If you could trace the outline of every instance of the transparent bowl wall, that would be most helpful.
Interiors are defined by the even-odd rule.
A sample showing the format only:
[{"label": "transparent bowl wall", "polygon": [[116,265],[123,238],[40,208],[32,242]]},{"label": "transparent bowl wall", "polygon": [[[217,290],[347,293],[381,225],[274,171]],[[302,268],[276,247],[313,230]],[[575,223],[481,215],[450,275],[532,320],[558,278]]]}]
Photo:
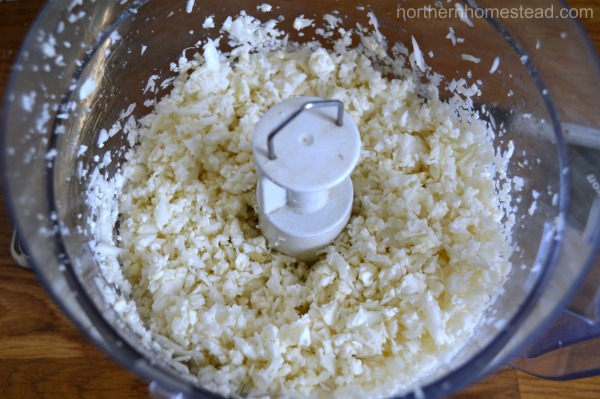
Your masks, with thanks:
[{"label": "transparent bowl wall", "polygon": [[[77,179],[77,152],[82,144],[90,148],[83,158],[83,166],[95,164],[93,157],[128,145],[123,134],[112,137],[102,149],[97,148],[99,129],[110,127],[131,103],[137,103],[133,115],[139,118],[150,111],[142,105],[145,99],[166,95],[169,89],[143,94],[149,76],[159,75],[158,83],[173,75],[168,66],[206,35],[201,26],[206,16],[215,15],[216,27],[229,15],[237,15],[242,9],[264,21],[281,14],[286,18],[279,26],[290,33],[290,40],[303,41],[314,35],[298,36],[291,26],[295,17],[303,14],[323,26],[322,15],[338,9],[346,27],[369,26],[366,11],[357,10],[355,4],[329,0],[294,2],[273,2],[274,12],[260,13],[255,8],[264,1],[196,1],[193,13],[186,13],[185,2],[140,1],[128,3],[101,1],[68,7],[68,2],[49,2],[31,31],[20,54],[9,87],[3,119],[3,168],[11,212],[39,276],[60,306],[89,337],[123,365],[155,383],[155,392],[181,392],[187,397],[212,397],[210,393],[186,380],[124,324],[103,299],[99,289],[108,284],[99,271],[87,244],[85,190],[87,181]],[[596,93],[600,92],[596,59],[575,22],[568,20],[511,20],[473,19],[473,29],[457,19],[401,19],[395,1],[372,1],[366,8],[374,11],[388,43],[403,42],[410,48],[413,35],[425,54],[433,50],[434,58],[425,57],[429,65],[449,81],[473,74],[469,82],[482,81],[483,95],[475,100],[478,106],[486,105],[496,125],[505,127],[507,132],[494,143],[504,151],[511,139],[516,148],[508,173],[525,181],[513,236],[517,249],[512,259],[514,265],[504,293],[488,311],[487,322],[480,326],[464,351],[423,380],[416,383],[427,397],[444,396],[492,371],[531,338],[565,304],[587,269],[598,239],[597,216],[589,216],[596,197],[590,190],[586,173],[578,163],[583,157],[587,168],[600,164],[595,151],[581,155],[581,142],[561,129],[565,122],[590,127],[600,126]],[[78,89],[91,76],[98,85],[91,95],[80,102]],[[445,38],[451,26],[466,43],[454,46]],[[563,7],[558,1],[530,1],[531,7]],[[44,46],[51,34],[56,40],[56,55],[50,56]],[[425,7],[422,1],[402,1],[403,9]],[[532,190],[538,190],[537,211],[531,216]],[[489,74],[494,58],[501,57],[500,70],[494,74]],[[466,53],[482,59],[479,65],[460,59]],[[519,1],[504,1],[502,7],[520,7]],[[45,158],[50,149],[56,149],[58,154],[52,161]],[[24,97],[28,98],[35,92],[35,102],[30,110]],[[107,172],[112,174],[121,160],[114,159]],[[122,38],[115,43],[108,37],[116,30]],[[82,11],[85,15],[71,23],[68,17]],[[492,1],[481,1],[478,5],[493,7]],[[584,197],[575,204],[568,199],[573,196]],[[142,45],[148,46],[143,56],[139,55]],[[68,108],[71,99],[77,106]],[[567,65],[573,73],[564,73]]]}]

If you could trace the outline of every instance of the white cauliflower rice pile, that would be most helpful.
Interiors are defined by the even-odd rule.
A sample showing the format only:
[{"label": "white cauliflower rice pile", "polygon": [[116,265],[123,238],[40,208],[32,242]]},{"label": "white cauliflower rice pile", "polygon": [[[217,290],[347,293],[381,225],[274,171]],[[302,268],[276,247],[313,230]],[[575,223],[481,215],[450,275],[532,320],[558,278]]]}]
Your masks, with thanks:
[{"label": "white cauliflower rice pile", "polygon": [[[329,51],[315,44],[291,45],[272,21],[264,25],[246,14],[226,21],[222,31],[236,47],[231,54],[220,53],[218,41],[208,40],[198,56],[180,59],[172,91],[130,132],[140,143],[128,153],[122,172],[112,182],[122,190],[118,199],[119,225],[111,239],[96,238],[119,246],[120,271],[103,256],[98,257],[106,273],[122,274],[124,281],[112,275],[127,303],[117,307],[139,331],[147,331],[175,363],[183,365],[200,385],[227,396],[289,398],[379,397],[403,390],[432,371],[463,347],[502,287],[510,268],[510,248],[496,179],[508,161],[494,153],[491,129],[474,114],[470,121],[460,117],[455,106],[440,100],[437,86],[425,86],[409,71],[398,72],[394,80],[365,55],[365,48],[347,48],[349,32]],[[355,190],[354,207],[348,227],[323,253],[315,264],[307,265],[271,250],[257,227],[256,198],[257,173],[252,153],[253,129],[263,114],[274,104],[297,95],[341,100],[360,131],[363,146],[360,162],[352,176]]]}]

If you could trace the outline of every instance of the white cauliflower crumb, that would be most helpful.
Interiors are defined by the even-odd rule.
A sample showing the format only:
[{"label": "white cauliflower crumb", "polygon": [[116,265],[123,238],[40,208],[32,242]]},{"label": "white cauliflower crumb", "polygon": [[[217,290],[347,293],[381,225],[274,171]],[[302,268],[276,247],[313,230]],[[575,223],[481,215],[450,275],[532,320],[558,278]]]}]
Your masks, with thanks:
[{"label": "white cauliflower crumb", "polygon": [[98,141],[97,144],[99,148],[103,148],[103,147],[105,143],[109,138],[108,131],[105,129],[101,129],[98,137]]},{"label": "white cauliflower crumb", "polygon": [[149,91],[151,92],[155,92],[156,88],[156,79],[160,78],[159,77],[158,75],[152,75],[148,80],[145,88],[143,92],[144,94]]},{"label": "white cauliflower crumb", "polygon": [[272,6],[269,4],[264,3],[258,6],[257,5],[257,9],[262,12],[270,12],[272,10]]},{"label": "white cauliflower crumb", "polygon": [[463,60],[475,63],[480,63],[481,61],[481,59],[469,54],[462,54],[461,57]]},{"label": "white cauliflower crumb", "polygon": [[313,25],[314,21],[313,19],[305,19],[303,14],[295,19],[293,25],[294,29],[298,30],[299,31],[309,26]]},{"label": "white cauliflower crumb", "polygon": [[79,100],[83,101],[84,100],[88,98],[94,91],[96,88],[96,83],[92,77],[88,77],[82,85],[79,90]]},{"label": "white cauliflower crumb", "polygon": [[195,2],[195,0],[188,0],[186,4],[186,11],[187,13],[191,13],[193,10]]},{"label": "white cauliflower crumb", "polygon": [[489,72],[490,74],[494,74],[498,69],[500,65],[500,57],[496,57],[493,62],[492,66]]},{"label": "white cauliflower crumb", "polygon": [[35,104],[37,93],[33,91],[31,91],[31,92],[27,94],[23,94],[21,98],[21,103],[22,107],[26,112],[31,113]]},{"label": "white cauliflower crumb", "polygon": [[450,40],[455,47],[456,43],[456,36],[453,28],[451,27],[450,26],[448,35],[445,37]]},{"label": "white cauliflower crumb", "polygon": [[213,16],[208,16],[210,17],[206,17],[206,18],[202,25],[202,28],[206,29],[210,29],[215,27],[214,18]]},{"label": "white cauliflower crumb", "polygon": [[473,29],[474,25],[467,12],[464,6],[460,3],[456,2],[455,5],[456,10],[458,15],[462,22],[463,22],[469,27]]},{"label": "white cauliflower crumb", "polygon": [[114,44],[120,40],[121,38],[120,34],[116,31],[112,31],[109,37],[112,43],[113,44]]},{"label": "white cauliflower crumb", "polygon": [[535,213],[537,209],[537,201],[533,201],[530,206],[528,210],[528,214],[531,216],[533,216]]},{"label": "white cauliflower crumb", "polygon": [[77,158],[83,155],[88,149],[88,147],[82,144],[79,148],[76,156]]},{"label": "white cauliflower crumb", "polygon": [[334,30],[342,23],[342,19],[341,18],[331,14],[326,14],[322,17],[327,23],[327,27],[329,31],[328,33],[333,33]]},{"label": "white cauliflower crumb", "polygon": [[46,160],[53,160],[58,154],[57,150],[54,148],[50,150],[46,153]]},{"label": "white cauliflower crumb", "polygon": [[424,59],[423,54],[414,36],[411,36],[413,48],[414,62],[421,72],[425,72],[426,68],[425,62]]}]

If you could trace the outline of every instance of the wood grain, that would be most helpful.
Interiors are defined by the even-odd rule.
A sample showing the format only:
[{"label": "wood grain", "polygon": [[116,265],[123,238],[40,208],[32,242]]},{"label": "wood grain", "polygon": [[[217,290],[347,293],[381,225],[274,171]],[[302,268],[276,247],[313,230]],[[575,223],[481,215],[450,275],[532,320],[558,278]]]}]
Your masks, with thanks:
[{"label": "wood grain", "polygon": [[563,382],[550,381],[542,380],[532,376],[522,373],[518,373],[519,390],[523,399],[562,399],[566,398],[589,399],[596,399],[600,397],[600,379],[599,377]]},{"label": "wood grain", "polygon": [[[114,362],[92,345],[78,332],[50,299],[31,271],[17,267],[10,257],[9,249],[11,229],[4,201],[0,196],[0,398],[62,398],[147,398],[147,382],[142,381]],[[458,394],[455,399],[493,398],[498,399],[553,399],[563,398],[588,399],[600,397],[600,377],[568,382],[553,382],[535,378],[508,368],[502,368],[498,372]],[[12,63],[28,28],[44,2],[40,0],[30,0],[4,3],[0,1],[0,78],[0,107],[2,102]],[[600,0],[570,0],[570,4],[576,8],[593,7],[595,18],[582,21],[597,49],[600,49]]]}]

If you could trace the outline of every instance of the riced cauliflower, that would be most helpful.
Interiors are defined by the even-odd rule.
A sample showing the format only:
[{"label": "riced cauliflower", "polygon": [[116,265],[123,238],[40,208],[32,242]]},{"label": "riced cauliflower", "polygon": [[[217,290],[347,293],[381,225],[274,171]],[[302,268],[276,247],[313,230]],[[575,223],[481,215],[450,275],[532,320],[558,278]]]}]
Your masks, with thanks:
[{"label": "riced cauliflower", "polygon": [[[491,140],[493,133],[474,113],[469,121],[461,117],[453,104],[440,100],[437,87],[425,86],[408,71],[397,71],[394,79],[359,48],[349,48],[339,43],[330,51],[315,43],[289,44],[273,23],[262,24],[244,13],[236,19],[228,18],[222,30],[235,48],[230,55],[221,53],[218,39],[206,41],[199,56],[180,60],[171,93],[163,98],[132,133],[140,143],[128,154],[119,179],[119,227],[108,243],[116,242],[119,251],[105,250],[99,261],[113,269],[118,255],[122,275],[120,307],[136,314],[128,319],[162,345],[173,363],[184,365],[186,372],[200,385],[227,396],[289,398],[381,397],[399,392],[430,373],[464,346],[490,303],[499,295],[510,268],[510,249],[494,180],[499,166]],[[348,226],[311,266],[271,250],[257,227],[256,196],[257,173],[252,154],[252,138],[255,125],[271,106],[296,95],[341,100],[359,129],[363,145],[360,162],[352,176],[355,190],[354,207]],[[416,57],[418,69],[426,70],[422,55]]]}]

